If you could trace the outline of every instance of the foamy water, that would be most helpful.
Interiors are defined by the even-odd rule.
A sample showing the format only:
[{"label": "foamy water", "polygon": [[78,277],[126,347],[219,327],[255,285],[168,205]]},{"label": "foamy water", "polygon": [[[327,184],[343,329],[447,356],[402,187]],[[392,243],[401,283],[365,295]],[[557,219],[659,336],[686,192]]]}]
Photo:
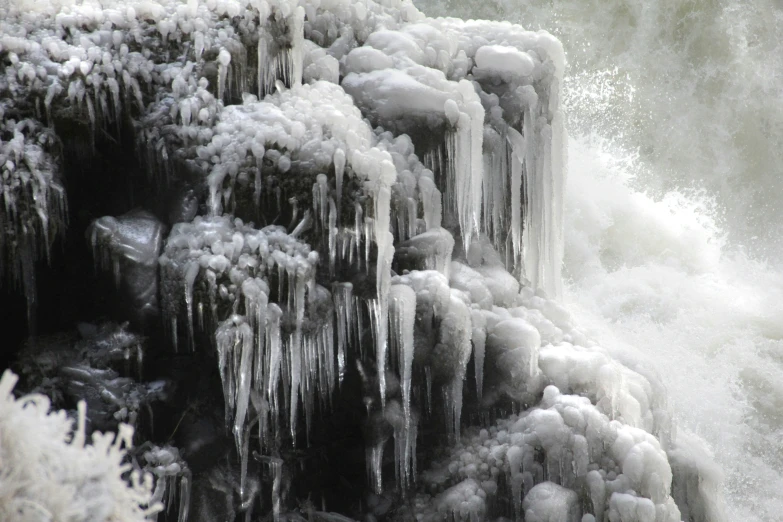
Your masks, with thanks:
[{"label": "foamy water", "polygon": [[728,520],[777,521],[783,518],[783,272],[781,263],[783,220],[783,37],[783,5],[776,0],[721,1],[617,0],[443,1],[431,0],[416,2],[427,14],[511,20],[532,29],[545,28],[564,42],[569,66],[563,88],[570,132],[567,195],[565,271],[568,282],[565,299],[583,329],[622,360],[658,375],[666,386],[679,433],[701,437],[723,471]]},{"label": "foamy water", "polygon": [[783,509],[783,450],[783,322],[783,274],[723,245],[721,232],[704,212],[707,205],[674,192],[658,200],[629,188],[622,169],[608,156],[578,140],[571,140],[566,233],[566,270],[571,282],[565,300],[583,328],[621,359],[630,359],[657,373],[666,386],[678,430],[692,432],[704,440],[724,472],[729,520],[779,520]]}]

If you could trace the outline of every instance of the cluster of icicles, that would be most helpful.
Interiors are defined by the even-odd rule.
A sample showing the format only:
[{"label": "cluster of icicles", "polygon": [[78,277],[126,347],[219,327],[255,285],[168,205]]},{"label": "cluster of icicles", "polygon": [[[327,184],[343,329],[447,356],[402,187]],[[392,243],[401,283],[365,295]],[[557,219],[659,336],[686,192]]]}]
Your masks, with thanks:
[{"label": "cluster of icicles", "polygon": [[[150,175],[167,182],[185,172],[205,185],[207,215],[173,226],[160,259],[162,314],[176,349],[195,349],[205,334],[217,351],[228,425],[242,462],[243,493],[251,435],[257,427],[262,455],[288,436],[296,442],[302,408],[308,433],[316,428],[314,412],[326,410],[349,365],[357,358],[377,369],[377,402],[367,409],[393,427],[397,484],[404,491],[416,484],[417,414],[443,406],[446,432],[459,453],[445,471],[425,473],[423,482],[437,498],[416,497],[417,514],[471,519],[502,515],[558,521],[562,505],[583,520],[679,520],[670,492],[672,470],[667,459],[667,413],[651,381],[612,360],[580,333],[563,309],[546,297],[560,295],[564,142],[559,92],[564,66],[563,48],[551,35],[504,23],[427,19],[408,1],[190,0],[186,2],[133,2],[112,7],[74,6],[36,16],[0,9],[0,50],[10,58],[0,88],[12,100],[34,100],[33,107],[4,107],[5,128],[20,114],[43,121],[51,129],[63,114],[84,121],[90,131],[118,132],[123,118],[134,118],[139,159]],[[5,201],[0,224],[12,221],[19,204],[33,209],[39,231],[63,212],[64,196],[24,200],[5,186],[22,180],[40,194],[63,194],[53,174],[26,178],[6,160],[2,164]],[[463,386],[472,359],[478,404],[488,408],[505,396],[520,405],[539,405],[461,443]],[[371,485],[380,492],[385,439],[368,441],[367,458]],[[270,211],[290,212],[290,224],[255,227]],[[489,501],[504,490],[514,499],[509,510]],[[40,233],[37,242],[49,245],[52,233]],[[558,481],[567,493],[543,485]],[[589,490],[589,501],[572,501]]]},{"label": "cluster of icicles", "polygon": [[0,188],[3,196],[0,205],[0,282],[4,278],[10,279],[12,284],[23,291],[27,298],[28,324],[35,325],[35,298],[36,294],[35,261],[42,258],[49,261],[51,257],[50,249],[54,239],[63,232],[67,221],[67,207],[65,191],[61,183],[58,158],[55,152],[57,148],[56,139],[53,132],[32,119],[4,119],[4,103],[0,102]]}]

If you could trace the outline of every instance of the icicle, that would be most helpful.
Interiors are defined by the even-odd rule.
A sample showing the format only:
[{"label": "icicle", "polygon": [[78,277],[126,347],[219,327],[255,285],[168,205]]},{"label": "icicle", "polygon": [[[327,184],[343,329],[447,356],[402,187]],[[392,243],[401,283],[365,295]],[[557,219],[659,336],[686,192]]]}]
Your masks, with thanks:
[{"label": "icicle", "polygon": [[218,99],[223,100],[225,96],[225,87],[228,74],[228,67],[231,61],[231,54],[225,49],[221,49],[218,56]]},{"label": "icicle", "polygon": [[96,129],[96,118],[95,109],[92,101],[89,96],[86,97],[86,104],[88,115],[90,121],[90,125],[91,139],[93,147],[94,147],[94,142],[95,136],[94,136]]},{"label": "icicle", "polygon": [[337,245],[336,243],[338,230],[336,225],[337,219],[337,208],[333,199],[329,197],[328,235],[328,241],[330,269],[330,274],[334,275],[335,269],[335,265],[337,253]]},{"label": "icicle", "polygon": [[240,341],[236,326],[243,323],[243,319],[241,316],[232,316],[218,326],[215,336],[218,353],[218,357],[219,369],[223,386],[226,426],[230,427],[236,402],[236,381],[235,368],[233,362],[237,345]]},{"label": "icicle", "polygon": [[413,289],[406,285],[396,284],[391,287],[389,298],[390,344],[395,347],[394,352],[397,356],[398,365],[402,387],[403,407],[406,423],[410,422],[410,395],[414,346],[414,329],[416,306],[416,295]]},{"label": "icicle", "polygon": [[174,505],[177,492],[176,485],[176,476],[167,475],[162,479],[165,481],[166,497],[165,505],[167,506],[167,514],[170,514],[171,510]]},{"label": "icicle", "polygon": [[375,493],[379,495],[383,492],[382,473],[382,465],[385,439],[381,439],[381,441],[371,446],[366,449],[366,458],[368,469],[368,475],[372,489]]},{"label": "icicle", "polygon": [[303,7],[298,6],[292,16],[291,31],[290,66],[290,76],[287,80],[287,85],[292,86],[301,85],[303,72],[304,50],[304,31],[305,11]]},{"label": "icicle", "polygon": [[343,149],[338,148],[335,152],[333,158],[335,173],[338,217],[342,210],[341,204],[343,188],[343,180],[345,171],[346,157],[345,153]]},{"label": "icicle", "polygon": [[537,151],[538,145],[535,134],[535,125],[534,116],[537,100],[533,100],[523,114],[522,135],[525,141],[525,146],[523,150],[514,152],[517,156],[517,160],[521,163],[523,159],[522,154],[524,154],[525,191],[524,196],[525,215],[523,245],[525,274],[530,281],[533,288],[537,288],[537,282],[536,278],[538,257],[538,242],[536,237],[538,228],[538,206],[541,202],[536,200],[538,193],[538,186],[536,173],[537,167]]},{"label": "icicle", "polygon": [[344,283],[336,283],[333,288],[333,297],[337,322],[337,338],[338,342],[337,351],[338,382],[342,385],[347,369],[347,350],[353,324],[353,284],[346,282]]},{"label": "icicle", "polygon": [[257,73],[257,94],[259,99],[263,98],[264,94],[270,90],[266,83],[266,76],[265,72],[267,67],[268,57],[268,46],[266,38],[266,29],[259,23],[259,33],[257,52],[257,62],[258,66]]},{"label": "icicle", "polygon": [[[507,137],[512,149],[511,182],[511,233],[515,264],[519,263],[522,259],[523,248],[522,243],[523,232],[522,219],[523,204],[522,199],[522,173],[524,157],[526,146],[524,137],[510,126],[507,130]],[[528,226],[532,225],[532,217],[533,207],[526,202],[525,207],[527,222],[524,231],[529,236],[536,233]],[[526,186],[528,193],[534,186],[531,179]],[[528,273],[527,275],[535,287],[535,275]],[[534,269],[526,262],[526,269],[531,271]]]},{"label": "icicle", "polygon": [[386,352],[387,345],[385,337],[385,333],[383,312],[380,298],[370,299],[367,303],[371,326],[376,353],[376,362],[379,384],[379,390],[381,401],[381,407],[384,408],[386,403]]},{"label": "icicle", "polygon": [[240,459],[240,482],[239,495],[240,501],[243,505],[249,500],[246,489],[248,460],[249,456],[249,448],[250,434],[254,423],[252,423],[246,427],[242,427],[242,433],[240,436],[241,442],[241,446],[238,451]]},{"label": "icicle", "polygon": [[272,457],[270,460],[270,466],[272,470],[273,477],[272,492],[272,501],[274,522],[279,522],[281,514],[281,498],[282,476],[282,469],[283,463],[282,459]]},{"label": "icicle", "polygon": [[295,332],[293,338],[292,344],[289,348],[290,359],[291,379],[290,425],[291,433],[295,440],[298,411],[298,405],[300,388],[302,379],[302,350],[303,346],[302,331],[302,325],[304,320],[305,302],[305,286],[307,275],[308,267],[303,260],[294,268],[294,272],[289,272],[289,275],[294,274],[293,302],[295,313]]},{"label": "icicle", "polygon": [[190,494],[191,490],[190,483],[190,478],[188,474],[180,478],[180,487],[179,496],[180,498],[178,514],[178,522],[187,522],[188,520],[190,503]]},{"label": "icicle", "polygon": [[327,392],[326,397],[330,406],[337,381],[335,371],[336,367],[335,362],[334,329],[334,319],[330,316],[327,321],[325,327],[320,331],[322,348],[322,355],[323,361],[319,367],[327,369],[323,373],[327,383]]},{"label": "icicle", "polygon": [[431,177],[425,175],[421,175],[418,180],[419,194],[420,201],[424,212],[424,218],[427,229],[440,228],[442,220],[442,210],[441,193],[437,188],[434,181]]},{"label": "icicle", "polygon": [[507,220],[509,190],[508,185],[509,172],[508,163],[508,150],[509,146],[506,139],[500,137],[500,133],[490,126],[486,126],[484,142],[486,153],[484,157],[484,179],[483,202],[484,216],[483,220],[484,230],[491,238],[496,248],[500,250],[505,244],[509,230]]},{"label": "icicle", "polygon": [[473,234],[480,230],[480,214],[482,197],[483,169],[482,149],[484,112],[470,82],[463,80],[458,84],[468,112],[461,112],[453,100],[445,102],[444,111],[452,128],[446,134],[448,165],[446,192],[451,201],[449,208],[458,220],[465,250],[469,247]]},{"label": "icicle", "polygon": [[472,220],[473,232],[478,234],[481,229],[481,214],[483,179],[483,132],[485,112],[471,82],[463,81],[459,86],[465,88],[472,97],[472,101],[466,102],[466,110],[470,117],[470,151],[471,169],[469,201],[470,209],[470,216]]},{"label": "icicle", "polygon": [[267,343],[269,354],[269,363],[267,391],[273,418],[278,417],[278,409],[277,390],[279,383],[282,358],[282,347],[280,327],[282,311],[278,305],[272,303],[267,306],[266,333]]},{"label": "icicle", "polygon": [[365,248],[364,249],[365,267],[368,273],[370,268],[370,258],[372,234],[373,226],[372,227],[373,218],[369,217],[364,217],[364,237],[365,241],[364,244]]},{"label": "icicle", "polygon": [[220,216],[222,209],[222,205],[221,196],[224,180],[229,171],[221,164],[215,165],[207,179],[207,184],[209,188],[209,201],[210,215],[215,216]]},{"label": "icicle", "polygon": [[416,303],[416,294],[410,286],[396,284],[391,287],[389,298],[390,343],[394,348],[400,375],[403,400],[403,421],[402,426],[395,426],[395,459],[397,463],[397,470],[398,480],[403,490],[407,488],[415,470],[416,421],[413,419],[410,406],[412,373],[414,346],[414,334]]},{"label": "icicle", "polygon": [[252,381],[252,363],[254,359],[254,334],[250,326],[247,322],[243,322],[238,326],[236,334],[237,338],[235,349],[239,346],[241,353],[239,371],[236,377],[237,381],[235,385],[236,389],[236,412],[234,416],[234,426],[233,430],[238,452],[242,458],[246,458],[243,452],[244,445],[243,440],[245,432],[245,424]]},{"label": "icicle", "polygon": [[53,127],[53,121],[51,115],[51,106],[52,102],[57,95],[62,91],[62,87],[59,81],[56,80],[51,83],[47,89],[47,93],[44,100],[46,116],[47,116],[47,124],[49,127]]},{"label": "icicle", "polygon": [[472,350],[471,340],[472,320],[470,310],[460,298],[456,291],[452,291],[448,311],[442,317],[439,329],[439,344],[450,351],[450,357],[454,357],[451,370],[451,382],[443,388],[446,419],[446,430],[454,441],[459,442],[461,423],[463,383]]},{"label": "icicle", "polygon": [[170,330],[172,338],[172,344],[176,353],[178,350],[178,322],[176,316],[172,316],[170,319]]},{"label": "icicle", "polygon": [[318,212],[319,225],[323,230],[327,225],[327,218],[329,207],[328,203],[329,195],[328,180],[325,174],[320,174],[316,177],[317,181],[318,189],[314,189],[314,200],[316,191],[319,199],[317,212]]},{"label": "icicle", "polygon": [[282,47],[272,36],[273,32],[263,26],[263,24],[259,25],[258,63],[259,68],[257,78],[259,98],[274,91],[277,81],[289,87],[301,85],[302,80],[304,53],[304,24],[305,10],[301,7],[297,7],[294,12],[283,19],[280,27],[287,27],[288,31],[287,36],[290,42],[290,46]]},{"label": "icicle", "polygon": [[355,217],[354,232],[356,240],[356,256],[358,268],[361,268],[361,259],[362,231],[362,226],[364,222],[363,215],[363,210],[359,202],[355,202]]},{"label": "icicle", "polygon": [[416,235],[417,229],[417,204],[415,199],[411,197],[407,197],[405,202],[406,204],[406,212],[402,214],[407,216],[407,227],[404,232],[404,239],[407,239]]},{"label": "icicle", "polygon": [[447,432],[452,440],[456,442],[460,441],[461,423],[462,398],[463,386],[463,378],[459,377],[455,377],[443,390],[445,406],[445,412],[447,428]]},{"label": "icicle", "polygon": [[188,341],[192,350],[195,348],[195,340],[193,320],[193,288],[195,280],[199,273],[200,269],[200,265],[195,261],[191,261],[187,266],[185,270],[185,285],[184,298],[187,317],[188,329]]},{"label": "icicle", "polygon": [[472,312],[472,339],[474,359],[475,378],[478,403],[481,404],[483,392],[483,383],[484,363],[486,343],[486,319],[481,311],[473,309]]},{"label": "icicle", "polygon": [[310,210],[307,210],[299,224],[294,229],[289,235],[289,236],[293,238],[297,238],[303,233],[311,228],[313,219]]}]

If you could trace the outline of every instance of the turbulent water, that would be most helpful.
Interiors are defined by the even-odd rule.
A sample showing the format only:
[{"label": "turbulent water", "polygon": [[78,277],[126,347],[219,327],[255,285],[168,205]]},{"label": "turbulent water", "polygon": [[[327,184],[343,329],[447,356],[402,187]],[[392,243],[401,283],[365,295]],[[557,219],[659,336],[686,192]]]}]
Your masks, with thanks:
[{"label": "turbulent water", "polygon": [[679,433],[702,437],[723,471],[729,520],[779,520],[783,509],[783,278],[781,227],[783,220],[783,24],[783,5],[780,1],[662,0],[505,0],[443,2],[424,0],[416,2],[427,14],[510,20],[532,29],[546,28],[563,40],[569,65],[564,90],[570,136],[566,226],[566,300],[584,328],[621,359],[636,361],[661,377],[668,389]]}]

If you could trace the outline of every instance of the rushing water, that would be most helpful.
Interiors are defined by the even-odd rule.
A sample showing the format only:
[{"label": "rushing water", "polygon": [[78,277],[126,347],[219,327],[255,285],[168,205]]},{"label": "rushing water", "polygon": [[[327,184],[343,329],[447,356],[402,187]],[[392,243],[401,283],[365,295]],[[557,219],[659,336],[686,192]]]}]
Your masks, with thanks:
[{"label": "rushing water", "polygon": [[566,228],[566,299],[584,329],[621,358],[640,361],[666,383],[678,429],[702,438],[722,469],[729,520],[780,520],[783,513],[783,262],[783,89],[783,2],[777,0],[515,0],[421,0],[417,3],[427,14],[510,20],[532,29],[547,29],[563,40],[569,64],[564,90],[570,136]]}]

